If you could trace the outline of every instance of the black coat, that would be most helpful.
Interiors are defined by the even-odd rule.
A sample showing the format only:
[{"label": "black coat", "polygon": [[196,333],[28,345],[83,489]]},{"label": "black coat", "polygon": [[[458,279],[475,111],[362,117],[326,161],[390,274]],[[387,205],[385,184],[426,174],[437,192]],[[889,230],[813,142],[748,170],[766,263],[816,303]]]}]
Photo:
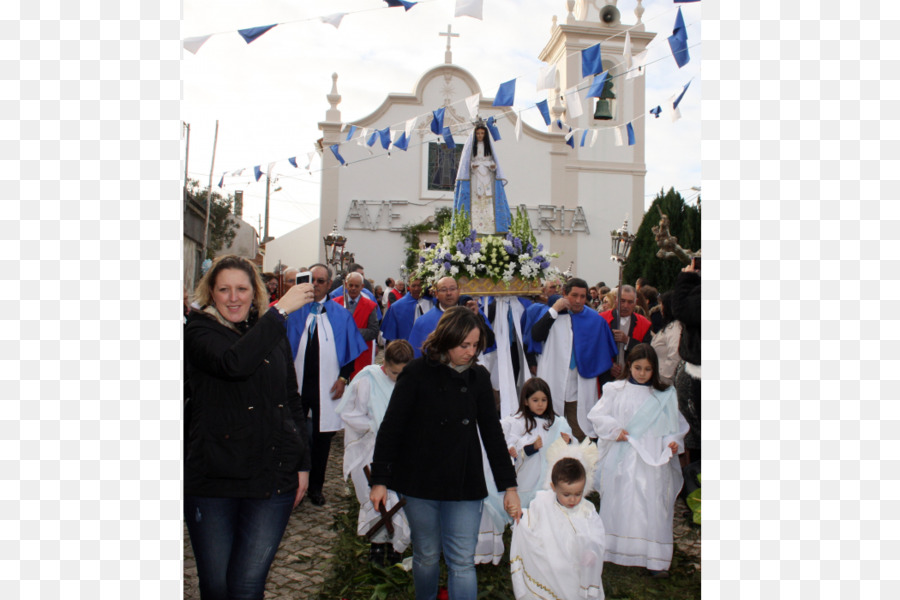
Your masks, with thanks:
[{"label": "black coat", "polygon": [[681,322],[682,330],[679,347],[679,353],[682,359],[695,365],[701,365],[701,278],[699,274],[692,272],[680,272],[675,283],[671,302],[673,318]]},{"label": "black coat", "polygon": [[269,497],[272,492],[285,493],[298,487],[298,471],[308,471],[310,467],[308,436],[291,354],[282,317],[271,308],[243,335],[223,325],[206,313],[193,312],[185,331],[185,359],[190,365],[190,384],[192,411],[184,473],[186,494],[199,496],[260,498]]},{"label": "black coat", "polygon": [[489,374],[483,366],[475,365],[460,373],[448,366],[424,356],[410,362],[400,374],[378,433],[374,453],[372,484],[380,484],[405,495],[423,499],[455,501],[483,499],[487,494],[478,432],[479,428],[498,491],[516,486],[515,472],[508,453],[496,409]]}]

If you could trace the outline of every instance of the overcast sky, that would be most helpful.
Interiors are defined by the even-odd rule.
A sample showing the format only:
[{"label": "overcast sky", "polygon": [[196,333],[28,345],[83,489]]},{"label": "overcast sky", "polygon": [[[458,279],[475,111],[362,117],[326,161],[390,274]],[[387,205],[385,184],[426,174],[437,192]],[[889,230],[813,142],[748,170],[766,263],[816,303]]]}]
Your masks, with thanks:
[{"label": "overcast sky", "polygon": [[[183,119],[191,125],[189,176],[208,184],[216,119],[220,120],[213,185],[217,185],[222,173],[248,167],[244,178],[226,178],[224,192],[245,189],[244,219],[256,227],[264,215],[265,177],[255,183],[251,168],[277,161],[273,172],[281,189],[270,196],[270,235],[280,236],[318,217],[321,159],[314,158],[311,173],[303,169],[320,133],[317,124],[325,119],[333,73],[337,72],[342,121],[348,124],[373,112],[391,92],[410,93],[426,70],[443,63],[447,38],[437,35],[450,25],[461,36],[452,40],[453,63],[473,73],[485,97],[493,97],[501,83],[518,77],[515,110],[545,98],[547,92],[536,92],[534,82],[542,63],[537,57],[549,39],[553,15],[565,21],[566,0],[484,0],[484,20],[454,16],[456,0],[424,0],[409,11],[389,7],[381,0],[272,0],[248,3],[244,0],[183,0],[182,34],[185,38],[215,33],[196,54],[182,53]],[[661,188],[673,187],[691,201],[698,194],[689,188],[700,185],[701,2],[676,4],[669,0],[643,0],[645,30],[658,33],[648,48],[645,111],[665,102],[693,78],[680,107],[681,119],[673,123],[665,111],[657,120],[650,115],[646,130],[646,205]],[[692,60],[680,70],[673,60],[666,37],[671,35],[678,7],[682,7]],[[236,30],[275,23],[283,23],[247,45]],[[618,6],[623,24],[634,25],[636,0],[619,0]],[[544,129],[537,109],[523,112],[525,122]],[[337,30],[318,17],[347,12]],[[293,168],[285,159],[296,155],[300,169]],[[512,134],[512,127],[504,121],[500,128]]]}]

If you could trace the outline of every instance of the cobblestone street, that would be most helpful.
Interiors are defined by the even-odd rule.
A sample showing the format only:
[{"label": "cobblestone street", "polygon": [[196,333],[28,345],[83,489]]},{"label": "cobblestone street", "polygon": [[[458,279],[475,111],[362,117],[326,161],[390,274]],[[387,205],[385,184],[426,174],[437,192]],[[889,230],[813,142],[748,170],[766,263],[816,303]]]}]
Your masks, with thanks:
[{"label": "cobblestone street", "polygon": [[[323,507],[316,507],[305,498],[293,512],[280,547],[277,553],[266,584],[265,600],[302,600],[315,598],[330,569],[330,549],[337,533],[332,530],[333,515],[346,510],[352,489],[342,478],[343,432],[339,432],[333,439],[323,494],[328,501]],[[200,600],[196,566],[186,526],[184,529],[184,599]]]}]

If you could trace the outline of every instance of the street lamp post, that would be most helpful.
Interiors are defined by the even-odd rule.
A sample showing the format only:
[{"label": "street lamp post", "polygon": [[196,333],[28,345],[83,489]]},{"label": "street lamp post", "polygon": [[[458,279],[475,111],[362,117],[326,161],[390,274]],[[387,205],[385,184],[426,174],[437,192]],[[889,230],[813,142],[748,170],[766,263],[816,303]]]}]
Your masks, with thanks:
[{"label": "street lamp post", "polygon": [[[619,273],[616,304],[616,314],[618,317],[618,321],[615,325],[614,329],[620,329],[621,317],[620,318],[621,297],[624,275],[624,268],[632,245],[635,239],[635,235],[628,232],[628,222],[626,217],[622,227],[617,230],[610,231],[612,247],[611,248],[612,254],[610,259],[619,262]],[[617,364],[624,367],[624,351],[625,343],[617,342],[618,349]]]},{"label": "street lamp post", "polygon": [[347,240],[346,236],[339,233],[335,223],[331,232],[323,238],[325,250],[325,263],[329,265],[336,271],[341,270],[344,257],[345,245]]}]

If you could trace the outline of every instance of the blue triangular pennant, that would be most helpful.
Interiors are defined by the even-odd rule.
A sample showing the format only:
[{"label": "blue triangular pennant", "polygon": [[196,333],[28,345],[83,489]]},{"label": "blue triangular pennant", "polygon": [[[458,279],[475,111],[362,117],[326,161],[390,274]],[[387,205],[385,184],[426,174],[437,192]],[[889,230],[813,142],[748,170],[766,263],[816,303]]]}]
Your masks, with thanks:
[{"label": "blue triangular pennant", "polygon": [[431,125],[431,131],[436,134],[441,135],[444,127],[443,123],[444,115],[445,108],[443,107],[432,112],[433,118]]},{"label": "blue triangular pennant", "polygon": [[496,118],[492,116],[487,119],[485,124],[491,135],[493,141],[500,141],[501,138],[499,130],[495,124]]},{"label": "blue triangular pennant", "polygon": [[635,145],[635,136],[633,127],[632,123],[628,122],[626,126],[628,141],[628,146]]},{"label": "blue triangular pennant", "polygon": [[238,30],[239,35],[240,34],[247,44],[249,44],[257,39],[265,33],[276,26],[278,24],[271,24],[273,25],[255,27]]},{"label": "blue triangular pennant", "polygon": [[407,11],[411,9],[417,2],[411,2],[404,0],[385,0],[389,8],[390,7],[403,7]]},{"label": "blue triangular pennant", "polygon": [[589,131],[588,129],[585,129],[582,135],[580,143],[580,147],[583,147],[585,144],[586,138]]},{"label": "blue triangular pennant", "polygon": [[296,157],[292,157],[288,159],[289,163],[295,167],[295,168],[299,168],[296,159]]},{"label": "blue triangular pennant", "polygon": [[684,87],[682,91],[673,103],[673,110],[677,109],[691,82],[690,80]]},{"label": "blue triangular pennant", "polygon": [[493,104],[493,106],[513,106],[515,94],[515,79],[514,79],[501,84],[495,97]]},{"label": "blue triangular pennant", "polygon": [[354,134],[357,130],[358,129],[355,125],[351,125],[348,133],[345,139],[345,141],[347,141],[351,140]]},{"label": "blue triangular pennant", "polygon": [[453,138],[449,127],[443,127],[442,133],[444,140],[448,148],[452,149],[456,147],[455,142]]},{"label": "blue triangular pennant", "polygon": [[658,106],[650,110],[649,113],[654,115],[656,117],[654,118],[659,118],[660,112],[661,112],[661,108],[662,107]]},{"label": "blue triangular pennant", "polygon": [[394,143],[394,147],[398,148],[404,151],[406,151],[408,147],[409,140],[406,136],[406,132],[403,130],[399,139]]},{"label": "blue triangular pennant", "polygon": [[254,172],[257,183],[261,177],[262,173],[262,172],[259,165],[258,165],[254,167]]},{"label": "blue triangular pennant", "polygon": [[551,121],[547,100],[542,100],[536,104],[539,111],[543,118],[546,125],[550,125]]},{"label": "blue triangular pennant", "polygon": [[337,160],[343,165],[345,164],[345,159],[340,155],[339,151],[339,144],[334,144],[329,147],[331,151]]},{"label": "blue triangular pennant", "polygon": [[224,182],[224,173],[223,173],[219,182],[218,185],[219,188],[223,188]]},{"label": "blue triangular pennant", "polygon": [[377,130],[370,135],[366,143],[370,147],[374,145],[378,137],[379,133]]},{"label": "blue triangular pennant", "polygon": [[608,77],[609,71],[604,71],[599,75],[595,75],[591,86],[587,94],[587,97],[595,97],[599,98],[601,95],[606,81]]},{"label": "blue triangular pennant", "polygon": [[[575,147],[574,143],[574,135],[573,135],[569,137],[569,138],[566,142],[566,144],[573,148]],[[569,132],[571,132],[573,128],[569,127]]]},{"label": "blue triangular pennant", "polygon": [[390,127],[385,128],[385,129],[377,131],[378,135],[380,136],[381,142],[383,149],[388,149],[391,143],[391,136]]},{"label": "blue triangular pennant", "polygon": [[674,58],[679,69],[688,63],[690,59],[687,46],[687,34],[680,6],[679,7],[673,31],[673,35],[668,38],[669,44]]},{"label": "blue triangular pennant", "polygon": [[600,43],[598,43],[585,49],[581,50],[582,68],[582,77],[585,78],[603,71],[601,56],[601,48]]}]

